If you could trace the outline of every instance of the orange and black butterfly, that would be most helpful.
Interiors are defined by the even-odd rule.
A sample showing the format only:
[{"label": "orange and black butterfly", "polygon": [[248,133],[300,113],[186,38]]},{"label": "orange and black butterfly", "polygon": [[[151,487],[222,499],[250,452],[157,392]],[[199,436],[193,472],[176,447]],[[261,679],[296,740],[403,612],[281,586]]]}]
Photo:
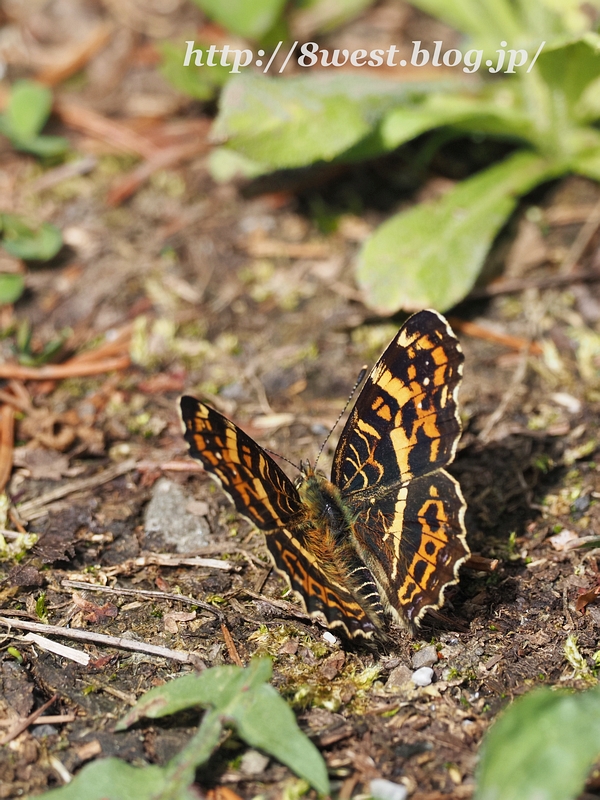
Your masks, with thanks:
[{"label": "orange and black butterfly", "polygon": [[459,343],[443,316],[427,309],[411,316],[404,324],[368,376],[344,428],[336,449],[330,481],[311,467],[304,467],[295,485],[264,449],[227,418],[195,398],[183,396],[180,407],[190,452],[230,496],[238,511],[263,531],[276,567],[288,580],[310,615],[351,638],[383,636],[386,613],[413,631],[427,610],[442,607],[446,587],[457,582],[459,568],[469,555],[464,526],[465,503],[458,482],[443,469],[454,457],[461,429],[457,406],[457,395],[462,373],[463,357]]}]

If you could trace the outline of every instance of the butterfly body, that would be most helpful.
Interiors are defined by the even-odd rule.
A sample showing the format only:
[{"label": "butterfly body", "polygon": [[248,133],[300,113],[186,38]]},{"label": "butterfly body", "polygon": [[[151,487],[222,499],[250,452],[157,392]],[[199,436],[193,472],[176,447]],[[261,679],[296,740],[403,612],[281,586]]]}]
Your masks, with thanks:
[{"label": "butterfly body", "polygon": [[382,637],[386,612],[406,628],[415,629],[426,610],[441,607],[446,587],[457,582],[459,566],[469,555],[463,520],[465,504],[457,482],[442,468],[452,460],[460,433],[456,398],[464,361],[457,341],[444,318],[432,311],[423,311],[409,318],[370,373],[345,426],[334,455],[331,481],[308,465],[295,485],[258,444],[223,415],[192,397],[182,397],[181,411],[190,452],[223,487],[239,511],[266,534],[266,543],[278,570],[287,577],[293,590],[312,616],[350,637]]}]

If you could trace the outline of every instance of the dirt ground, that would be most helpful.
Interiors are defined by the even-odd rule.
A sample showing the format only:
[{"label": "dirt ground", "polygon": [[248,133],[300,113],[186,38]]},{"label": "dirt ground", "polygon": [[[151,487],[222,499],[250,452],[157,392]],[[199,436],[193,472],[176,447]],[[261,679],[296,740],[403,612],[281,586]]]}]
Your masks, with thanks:
[{"label": "dirt ground", "polygon": [[[296,463],[314,458],[340,411],[363,363],[373,363],[404,318],[380,319],[362,303],[353,282],[353,263],[360,243],[392,210],[439,191],[495,153],[467,140],[445,146],[423,175],[410,176],[411,150],[325,178],[321,173],[281,176],[276,189],[214,183],[208,171],[210,104],[202,106],[174,92],[156,71],[156,42],[201,23],[200,12],[180,1],[167,13],[133,0],[101,4],[61,0],[54,3],[4,3],[0,41],[12,77],[45,73],[87,42],[83,71],[60,81],[53,132],[63,133],[86,164],[65,177],[3,143],[0,147],[0,194],[4,210],[52,222],[62,230],[66,246],[52,263],[28,266],[26,295],[12,308],[0,308],[0,359],[15,364],[16,331],[25,319],[31,326],[34,351],[64,335],[60,362],[73,367],[73,353],[87,352],[90,363],[124,357],[122,369],[56,380],[30,380],[17,368],[0,386],[19,398],[12,479],[6,491],[16,511],[6,524],[38,534],[34,548],[0,562],[0,616],[107,634],[196,654],[196,665],[209,667],[268,653],[274,658],[274,684],[295,709],[301,726],[318,745],[329,767],[334,797],[363,796],[377,776],[406,785],[413,800],[471,797],[479,743],[488,726],[511,699],[540,684],[583,687],[594,681],[600,622],[596,540],[600,532],[600,438],[600,285],[592,281],[552,289],[552,279],[574,253],[585,270],[600,269],[598,232],[585,225],[600,199],[600,187],[575,177],[543,187],[523,203],[495,247],[490,266],[503,271],[494,291],[481,290],[448,314],[465,352],[465,376],[460,398],[464,431],[453,472],[469,504],[466,521],[470,546],[484,570],[464,569],[439,618],[428,619],[415,640],[394,629],[388,652],[343,648],[285,598],[285,582],[270,570],[263,536],[236,515],[229,501],[187,457],[176,402],[183,390],[207,399],[265,446]],[[194,667],[166,657],[58,638],[92,657],[87,667],[45,650],[4,625],[0,629],[0,737],[57,694],[46,714],[0,749],[0,798],[18,797],[61,785],[88,760],[114,754],[135,764],[163,763],[183,746],[195,722],[176,718],[115,735],[113,724],[146,690]],[[233,737],[197,780],[203,791],[226,786],[212,797],[293,797],[297,781],[284,766],[251,757]],[[336,35],[409,41],[420,31],[435,39],[438,25],[398,3],[383,3]],[[140,177],[138,154],[117,145],[124,130],[165,148],[195,141],[196,151]],[[421,663],[434,665],[435,681],[419,689],[407,679]],[[75,107],[116,122],[114,129],[95,129],[91,118]],[[589,777],[586,798],[600,795],[600,772]],[[568,637],[575,637],[581,661],[564,653]],[[204,567],[185,562],[196,555],[222,562]],[[320,464],[326,469],[335,444],[335,432]],[[179,594],[205,604],[196,607],[172,596]],[[8,259],[2,270],[22,268]]]}]

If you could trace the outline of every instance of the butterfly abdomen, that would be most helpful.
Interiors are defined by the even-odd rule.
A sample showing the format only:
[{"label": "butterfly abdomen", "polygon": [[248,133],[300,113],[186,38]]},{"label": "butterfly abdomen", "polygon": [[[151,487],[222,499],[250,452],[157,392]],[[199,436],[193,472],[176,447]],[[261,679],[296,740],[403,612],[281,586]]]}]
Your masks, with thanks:
[{"label": "butterfly abdomen", "polygon": [[302,534],[323,571],[334,585],[344,585],[349,591],[376,628],[382,628],[383,610],[379,593],[371,572],[366,566],[354,548],[352,532],[355,519],[355,515],[344,501],[338,488],[322,476],[310,471],[299,488],[300,495],[305,504],[306,514],[302,529]]}]

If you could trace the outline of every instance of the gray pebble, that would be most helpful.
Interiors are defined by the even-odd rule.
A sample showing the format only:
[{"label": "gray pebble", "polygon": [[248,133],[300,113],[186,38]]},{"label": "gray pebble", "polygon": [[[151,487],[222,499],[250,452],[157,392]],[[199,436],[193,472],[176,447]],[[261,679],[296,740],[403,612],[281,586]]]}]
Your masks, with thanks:
[{"label": "gray pebble", "polygon": [[411,662],[413,669],[417,670],[422,667],[430,667],[438,662],[438,657],[436,647],[433,645],[427,645],[413,654]]}]

